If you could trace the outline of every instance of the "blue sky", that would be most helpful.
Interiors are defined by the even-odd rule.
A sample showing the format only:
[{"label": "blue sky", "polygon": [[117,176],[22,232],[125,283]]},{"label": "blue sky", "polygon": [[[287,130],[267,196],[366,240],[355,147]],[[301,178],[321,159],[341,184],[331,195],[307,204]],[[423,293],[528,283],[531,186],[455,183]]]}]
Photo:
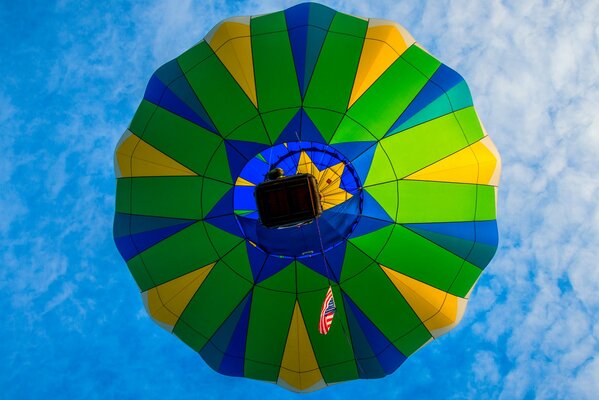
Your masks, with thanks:
[{"label": "blue sky", "polygon": [[[140,101],[151,72],[201,39],[219,20],[234,15],[251,15],[280,10],[296,3],[289,1],[149,1],[112,3],[84,1],[32,2],[26,6],[4,1],[0,5],[0,77],[0,311],[0,381],[3,398],[152,398],[207,399],[257,397],[279,399],[298,397],[274,385],[222,376],[212,371],[197,354],[153,323],[145,313],[137,288],[113,244],[111,230],[114,201],[113,149]],[[598,1],[530,1],[474,2],[463,0],[324,1],[333,8],[356,15],[392,19],[404,25],[418,41],[449,66],[460,72],[469,83],[477,110],[503,157],[503,172],[499,195],[500,249],[476,287],[460,327],[417,352],[393,375],[381,380],[348,382],[305,396],[309,398],[540,398],[595,398],[599,390],[599,206],[599,178],[596,174],[599,144],[599,5]]]}]

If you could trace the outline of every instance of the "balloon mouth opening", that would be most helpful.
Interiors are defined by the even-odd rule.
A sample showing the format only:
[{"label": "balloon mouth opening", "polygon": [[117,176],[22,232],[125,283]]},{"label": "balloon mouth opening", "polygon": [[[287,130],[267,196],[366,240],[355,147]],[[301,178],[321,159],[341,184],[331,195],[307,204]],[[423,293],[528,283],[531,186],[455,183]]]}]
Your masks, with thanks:
[{"label": "balloon mouth opening", "polygon": [[321,195],[318,190],[318,184],[315,177],[308,173],[284,176],[282,168],[275,168],[267,174],[267,180],[257,185],[254,193],[260,221],[265,227],[282,229],[310,223],[322,214]]},{"label": "balloon mouth opening", "polygon": [[237,178],[233,198],[235,216],[243,235],[250,244],[268,254],[284,257],[302,257],[325,252],[344,242],[354,230],[361,215],[363,196],[359,176],[350,161],[333,147],[320,143],[299,141],[275,145],[259,152],[243,166]]}]

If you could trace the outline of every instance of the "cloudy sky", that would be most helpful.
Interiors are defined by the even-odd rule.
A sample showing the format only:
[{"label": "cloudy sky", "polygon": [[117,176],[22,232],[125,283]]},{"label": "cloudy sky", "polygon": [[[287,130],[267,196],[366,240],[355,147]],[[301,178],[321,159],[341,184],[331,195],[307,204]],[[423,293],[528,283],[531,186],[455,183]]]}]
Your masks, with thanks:
[{"label": "cloudy sky", "polygon": [[[234,15],[251,15],[281,10],[297,2],[268,0],[103,2],[66,0],[58,2],[0,2],[0,313],[0,398],[143,398],[214,399],[243,397],[249,393],[269,400],[298,397],[271,384],[222,376],[212,371],[193,351],[153,323],[145,313],[137,287],[113,244],[111,231],[115,185],[112,163],[113,150],[142,97],[146,82],[154,70],[200,40],[219,20]],[[599,389],[599,178],[596,174],[599,148],[599,1],[548,1],[387,0],[377,1],[323,1],[340,12],[396,20],[443,62],[460,72],[469,84],[480,116],[503,157],[503,172],[499,195],[500,250],[475,288],[465,318],[457,329],[414,354],[396,373],[382,380],[349,382],[319,391],[304,398],[346,398],[372,396],[379,398],[598,398]]]}]

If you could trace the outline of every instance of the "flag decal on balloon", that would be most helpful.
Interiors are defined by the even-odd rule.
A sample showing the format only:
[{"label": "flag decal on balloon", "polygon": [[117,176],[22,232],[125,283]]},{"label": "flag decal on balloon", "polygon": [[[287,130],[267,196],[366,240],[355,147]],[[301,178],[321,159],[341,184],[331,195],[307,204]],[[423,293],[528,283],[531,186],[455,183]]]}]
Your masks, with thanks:
[{"label": "flag decal on balloon", "polygon": [[325,335],[329,332],[336,309],[334,298],[331,286],[329,286],[325,297],[322,305],[319,323],[319,330],[320,334]]}]

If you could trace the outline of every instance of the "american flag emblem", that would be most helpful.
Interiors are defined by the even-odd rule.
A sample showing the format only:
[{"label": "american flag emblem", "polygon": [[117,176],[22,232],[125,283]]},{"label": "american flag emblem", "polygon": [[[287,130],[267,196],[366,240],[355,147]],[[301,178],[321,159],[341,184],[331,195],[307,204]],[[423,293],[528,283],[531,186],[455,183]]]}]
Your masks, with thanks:
[{"label": "american flag emblem", "polygon": [[330,285],[329,287],[324,300],[321,311],[319,325],[319,330],[320,334],[326,335],[330,328],[336,309],[332,290]]}]

